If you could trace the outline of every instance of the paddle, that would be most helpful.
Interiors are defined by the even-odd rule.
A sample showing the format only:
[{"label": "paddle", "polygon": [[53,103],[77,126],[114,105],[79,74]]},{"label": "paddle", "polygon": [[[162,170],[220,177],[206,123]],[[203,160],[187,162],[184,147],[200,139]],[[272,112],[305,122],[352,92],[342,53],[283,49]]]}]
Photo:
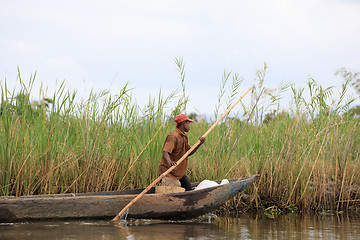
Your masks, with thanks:
[{"label": "paddle", "polygon": [[[147,187],[136,197],[119,212],[111,221],[115,221],[123,215],[132,205],[151,189],[157,183],[169,173],[178,165],[201,143],[199,139],[175,164],[162,174]],[[202,137],[206,137],[219,123],[240,101],[251,89],[250,87],[229,109],[214,123]]]}]

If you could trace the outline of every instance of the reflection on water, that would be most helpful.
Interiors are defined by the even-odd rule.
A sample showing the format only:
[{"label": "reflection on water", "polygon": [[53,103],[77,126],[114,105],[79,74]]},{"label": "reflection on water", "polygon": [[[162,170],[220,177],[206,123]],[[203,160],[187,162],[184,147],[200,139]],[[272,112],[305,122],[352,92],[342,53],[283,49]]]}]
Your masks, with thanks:
[{"label": "reflection on water", "polygon": [[258,215],[252,217],[226,218],[215,218],[215,225],[236,239],[305,239],[309,240],[318,239],[360,239],[360,216],[325,215],[309,216],[310,215],[299,216],[289,215],[272,218]]},{"label": "reflection on water", "polygon": [[292,216],[290,215],[273,218],[262,216],[253,216],[245,215],[237,218],[209,216],[190,221],[184,221],[180,222],[172,221],[146,220],[129,220],[125,226],[123,221],[121,225],[106,221],[93,221],[89,220],[83,221],[60,221],[38,222],[12,223],[0,223],[0,240],[26,239],[74,239],[78,240],[83,239],[89,240],[96,239],[104,239],[108,240],[115,239],[255,239],[343,239],[359,239],[360,233],[360,217],[354,217],[330,215],[322,216]]}]

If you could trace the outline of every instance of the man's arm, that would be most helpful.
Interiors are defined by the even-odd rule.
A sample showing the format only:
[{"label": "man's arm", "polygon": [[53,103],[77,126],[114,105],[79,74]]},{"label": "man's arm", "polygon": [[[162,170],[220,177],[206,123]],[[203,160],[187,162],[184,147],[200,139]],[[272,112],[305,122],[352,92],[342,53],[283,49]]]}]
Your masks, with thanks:
[{"label": "man's arm", "polygon": [[167,151],[163,151],[163,157],[164,159],[170,167],[176,164],[176,162],[171,160],[171,159],[168,152]]},{"label": "man's arm", "polygon": [[193,155],[198,149],[205,141],[205,137],[200,137],[199,140],[200,140],[200,144],[189,154],[189,156]]}]

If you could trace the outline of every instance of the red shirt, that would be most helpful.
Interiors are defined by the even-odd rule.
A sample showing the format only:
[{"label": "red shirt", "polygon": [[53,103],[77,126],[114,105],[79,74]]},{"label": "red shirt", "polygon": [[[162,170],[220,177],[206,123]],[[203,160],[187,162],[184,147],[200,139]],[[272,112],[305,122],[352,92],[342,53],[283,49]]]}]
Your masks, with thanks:
[{"label": "red shirt", "polygon": [[[167,136],[162,150],[168,152],[170,157],[172,161],[177,161],[191,148],[188,142],[188,138],[186,134],[181,131],[177,128]],[[186,171],[188,162],[188,158],[186,158],[173,170],[166,176],[173,178],[178,180],[182,178]],[[170,167],[167,163],[163,157],[162,158],[159,167],[158,171],[160,175],[169,169]]]}]

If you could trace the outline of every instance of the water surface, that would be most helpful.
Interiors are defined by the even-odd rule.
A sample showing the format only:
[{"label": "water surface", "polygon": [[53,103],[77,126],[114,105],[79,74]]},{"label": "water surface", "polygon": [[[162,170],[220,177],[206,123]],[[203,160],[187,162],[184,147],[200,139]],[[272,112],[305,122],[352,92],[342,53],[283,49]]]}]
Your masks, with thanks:
[{"label": "water surface", "polygon": [[104,239],[108,240],[117,239],[251,239],[255,240],[262,239],[347,239],[360,239],[360,217],[356,216],[331,215],[313,216],[296,216],[290,215],[273,217],[256,215],[256,216],[243,215],[237,218],[231,217],[218,217],[212,215],[189,221],[182,221],[136,220],[130,220],[126,222],[119,222],[120,224],[102,220],[62,221],[52,221],[9,223],[0,223],[0,240],[27,239],[70,239],[83,240]]}]

